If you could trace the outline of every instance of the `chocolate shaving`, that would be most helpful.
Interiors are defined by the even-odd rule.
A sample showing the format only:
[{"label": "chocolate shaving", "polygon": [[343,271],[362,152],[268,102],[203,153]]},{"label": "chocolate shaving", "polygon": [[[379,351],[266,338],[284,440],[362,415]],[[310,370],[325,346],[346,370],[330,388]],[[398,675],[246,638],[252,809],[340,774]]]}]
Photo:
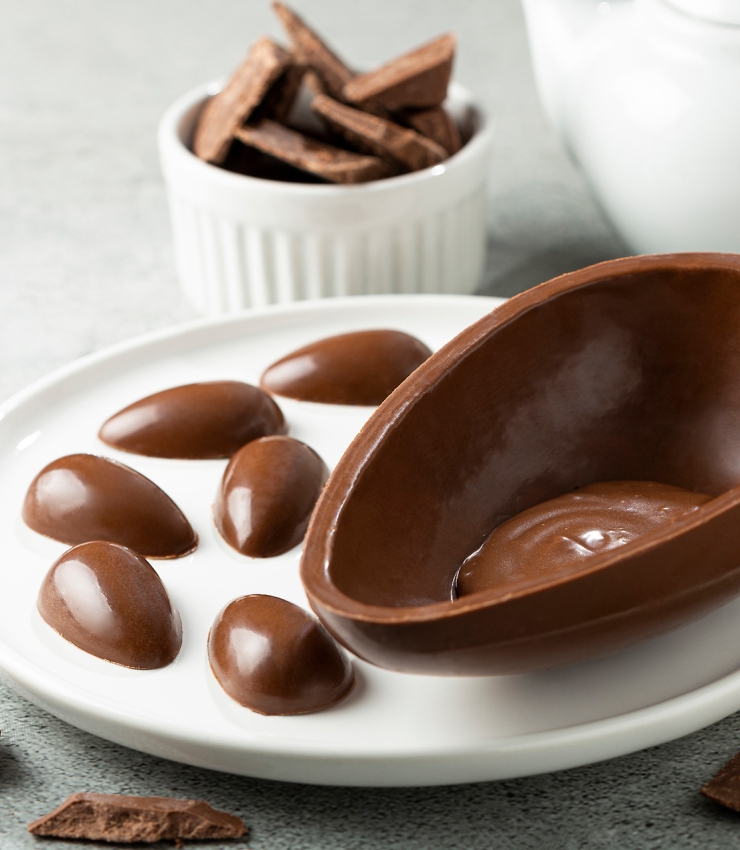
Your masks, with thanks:
[{"label": "chocolate shaving", "polygon": [[451,33],[442,36],[415,50],[398,58],[375,70],[355,77],[345,84],[342,94],[347,101],[362,106],[367,101],[376,101],[391,111],[407,107],[424,108],[439,105],[445,98],[452,67],[456,42],[455,36]]},{"label": "chocolate shaving", "polygon": [[333,97],[341,99],[344,86],[353,78],[354,74],[345,64],[299,16],[286,6],[278,2],[273,2],[272,6],[282,23],[291,42],[294,52],[300,61],[310,66],[320,78],[328,91]]},{"label": "chocolate shaving", "polygon": [[37,836],[126,843],[143,842],[152,843],[164,840],[184,841],[191,840],[234,839],[246,836],[247,830],[242,820],[236,816],[215,810],[206,802],[162,797],[143,797],[89,793],[79,793],[69,796],[58,808],[28,825],[28,831]]},{"label": "chocolate shaving", "polygon": [[379,158],[352,153],[315,140],[287,128],[266,118],[254,126],[248,126],[237,130],[236,137],[243,143],[276,157],[293,166],[317,175],[336,183],[350,184],[374,180],[393,175],[393,170]]},{"label": "chocolate shaving", "polygon": [[272,85],[280,78],[293,63],[289,54],[266,37],[261,37],[252,47],[246,59],[237,70],[221,92],[210,98],[206,103],[199,118],[193,141],[193,150],[197,157],[218,165],[225,159],[237,128],[248,119],[265,98]]},{"label": "chocolate shaving", "polygon": [[403,122],[424,136],[434,141],[443,148],[451,155],[459,151],[462,145],[459,131],[454,121],[441,105],[424,110],[416,111],[405,111],[399,116]]},{"label": "chocolate shaving", "polygon": [[384,158],[399,162],[413,171],[436,164],[447,158],[447,153],[441,146],[411,129],[407,129],[395,123],[342,104],[324,95],[318,95],[312,100],[311,108],[327,120],[334,130],[338,132],[357,147]]},{"label": "chocolate shaving", "polygon": [[740,753],[725,764],[715,777],[705,784],[701,789],[702,794],[720,804],[735,811],[740,811]]}]

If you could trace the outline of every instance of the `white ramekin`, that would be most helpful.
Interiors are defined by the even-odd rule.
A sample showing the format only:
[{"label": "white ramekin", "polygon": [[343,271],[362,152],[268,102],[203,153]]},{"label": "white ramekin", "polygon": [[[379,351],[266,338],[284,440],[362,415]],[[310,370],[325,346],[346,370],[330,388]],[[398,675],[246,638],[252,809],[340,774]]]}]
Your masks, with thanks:
[{"label": "white ramekin", "polygon": [[407,175],[351,186],[287,183],[235,174],[201,161],[188,149],[195,121],[207,97],[219,89],[216,85],[198,87],[175,102],[162,117],[158,133],[160,156],[170,204],[178,272],[186,296],[203,314],[218,315],[252,307],[318,297],[384,293],[472,293],[482,273],[485,249],[485,191],[492,126],[464,88],[453,83],[449,102],[452,113],[474,107],[477,127],[470,141],[456,154],[440,165]]}]

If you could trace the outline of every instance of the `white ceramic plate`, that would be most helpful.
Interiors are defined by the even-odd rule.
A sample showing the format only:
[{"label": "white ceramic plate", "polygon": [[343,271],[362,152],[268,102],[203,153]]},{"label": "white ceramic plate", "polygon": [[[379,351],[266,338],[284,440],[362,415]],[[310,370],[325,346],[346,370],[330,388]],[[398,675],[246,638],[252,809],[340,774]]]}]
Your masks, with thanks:
[{"label": "white ceramic plate", "polygon": [[[113,741],[177,761],[257,777],[340,785],[426,785],[506,778],[585,764],[657,744],[703,727],[740,708],[740,602],[733,603],[692,625],[609,658],[545,673],[493,678],[435,678],[391,673],[354,660],[358,685],[346,701],[326,712],[296,717],[263,717],[239,706],[223,694],[209,671],[205,639],[215,615],[229,600],[250,592],[272,593],[306,605],[298,574],[299,548],[275,559],[256,561],[239,556],[222,544],[211,522],[211,503],[226,461],[175,461],[140,457],[112,451],[96,440],[97,428],[110,414],[142,396],[167,387],[200,380],[239,379],[256,384],[265,366],[298,346],[331,334],[362,328],[393,327],[416,334],[434,349],[501,302],[497,299],[454,296],[373,296],[299,303],[157,333],[78,361],[11,399],[0,410],[0,667],[9,681],[38,704],[72,724]],[[35,598],[46,570],[66,547],[30,532],[19,519],[25,490],[36,472],[54,458],[79,451],[104,453],[136,468],[159,484],[183,509],[202,539],[196,552],[181,560],[153,562],[183,618],[184,645],[175,663],[160,671],[132,671],[91,657],[62,640],[37,616]],[[312,445],[332,467],[372,410],[279,400],[294,436]]]}]

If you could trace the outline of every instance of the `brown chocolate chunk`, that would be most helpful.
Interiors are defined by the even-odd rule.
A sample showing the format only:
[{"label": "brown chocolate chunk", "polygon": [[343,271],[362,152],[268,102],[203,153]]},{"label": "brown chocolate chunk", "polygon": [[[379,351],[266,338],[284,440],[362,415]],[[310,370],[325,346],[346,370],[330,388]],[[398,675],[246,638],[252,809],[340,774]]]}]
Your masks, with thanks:
[{"label": "brown chocolate chunk", "polygon": [[185,459],[229,458],[242,446],[253,439],[274,434],[284,434],[287,429],[280,409],[268,394],[256,387],[238,381],[212,381],[174,387],[143,398],[116,413],[103,424],[98,435],[102,441],[121,450],[148,456]]},{"label": "brown chocolate chunk", "polygon": [[322,459],[307,445],[286,436],[273,436],[250,442],[234,455],[226,468],[214,507],[214,516],[217,528],[227,543],[242,554],[257,558],[273,557],[289,550],[301,542],[306,531],[311,513],[328,477],[328,470]]},{"label": "brown chocolate chunk", "polygon": [[178,506],[152,481],[129,467],[106,458],[88,454],[74,454],[55,460],[42,469],[29,486],[22,509],[23,520],[33,531],[71,545],[97,540],[104,540],[128,547],[147,558],[172,558],[186,555],[197,547],[197,535]]},{"label": "brown chocolate chunk", "polygon": [[249,118],[265,98],[272,85],[282,76],[292,63],[290,55],[266,37],[261,37],[252,47],[246,59],[239,67],[221,92],[210,98],[206,103],[200,115],[193,140],[193,152],[201,159],[217,164],[223,161],[227,154],[237,128]]},{"label": "brown chocolate chunk", "polygon": [[273,2],[273,8],[280,19],[290,39],[294,51],[300,62],[309,65],[321,79],[328,92],[335,98],[342,98],[343,87],[353,78],[354,74],[345,64],[298,15],[282,3]]},{"label": "brown chocolate chunk", "polygon": [[56,809],[28,825],[28,831],[34,835],[59,838],[128,843],[143,842],[228,839],[242,838],[248,831],[240,818],[214,809],[206,802],[153,796],[145,797],[90,793],[78,793],[70,796]]},{"label": "brown chocolate chunk", "polygon": [[399,116],[401,120],[422,135],[432,140],[446,150],[449,155],[456,153],[461,147],[461,137],[458,127],[447,111],[441,105],[427,109],[416,111],[405,111]]},{"label": "brown chocolate chunk", "polygon": [[312,139],[268,119],[264,119],[254,126],[244,127],[236,131],[236,137],[245,144],[277,158],[293,166],[317,175],[336,183],[350,184],[370,181],[393,175],[393,170],[379,158],[352,153]]},{"label": "brown chocolate chunk", "polygon": [[264,715],[293,715],[319,711],[336,704],[350,692],[354,683],[354,674],[351,662],[317,619],[298,606],[275,596],[253,594],[234,600],[219,613],[209,634],[208,655],[212,671],[224,691],[239,704]]},{"label": "brown chocolate chunk", "polygon": [[404,128],[395,123],[340,103],[325,95],[318,95],[312,101],[311,108],[327,120],[335,131],[341,134],[350,142],[360,149],[400,163],[410,170],[414,171],[434,165],[447,158],[447,153],[442,147],[411,129]]},{"label": "brown chocolate chunk", "polygon": [[402,332],[390,330],[371,330],[348,333],[322,339],[289,354],[269,367],[262,376],[261,383],[264,388],[279,395],[314,402],[351,405],[378,405],[431,354],[430,348],[414,337]]},{"label": "brown chocolate chunk", "polygon": [[280,122],[284,121],[292,109],[301,86],[302,81],[308,67],[304,64],[295,61],[291,55],[289,64],[283,73],[271,87],[263,101],[253,114],[251,120],[255,121],[264,118],[270,118]]},{"label": "brown chocolate chunk", "polygon": [[398,110],[406,107],[423,108],[439,105],[445,98],[451,73],[456,43],[455,35],[448,33],[413,51],[400,57],[373,71],[356,76],[345,85],[342,92],[345,99],[354,104],[363,105],[365,101],[374,100],[389,110]]},{"label": "brown chocolate chunk", "polygon": [[71,548],[57,560],[44,578],[37,601],[38,610],[44,620],[64,638],[84,651],[111,662],[134,669],[157,669],[170,664],[179,652],[182,640],[181,618],[173,607],[159,575],[144,558],[127,548],[103,541],[94,541]]},{"label": "brown chocolate chunk", "polygon": [[740,754],[737,754],[725,764],[717,774],[701,788],[701,794],[730,809],[740,812]]}]

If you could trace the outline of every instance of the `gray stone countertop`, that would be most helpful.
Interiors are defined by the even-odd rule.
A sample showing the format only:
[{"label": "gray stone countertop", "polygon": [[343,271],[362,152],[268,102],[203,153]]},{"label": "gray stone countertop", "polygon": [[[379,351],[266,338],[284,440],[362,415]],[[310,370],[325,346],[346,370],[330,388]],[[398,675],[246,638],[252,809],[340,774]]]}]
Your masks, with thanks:
[{"label": "gray stone countertop", "polygon": [[[0,399],[80,356],[118,341],[194,317],[176,281],[166,202],[155,148],[155,128],[162,111],[180,94],[235,67],[256,35],[280,32],[265,0],[250,0],[25,0],[3,3],[0,42]],[[108,743],[57,720],[2,685],[0,692],[0,843],[4,850],[41,845],[24,831],[26,824],[77,790],[195,797],[242,816],[251,828],[250,847],[267,849],[351,848],[564,848],[724,848],[740,844],[740,818],[701,798],[699,788],[740,746],[740,721],[737,715],[681,740],[605,763],[547,775],[502,782],[435,788],[377,789],[318,787],[241,778],[176,764]],[[564,271],[626,253],[624,247],[596,208],[584,181],[545,122],[534,91],[521,12],[516,0],[380,0],[368,5],[329,0],[296,0],[297,9],[358,66],[373,65],[449,29],[460,39],[456,77],[476,92],[495,119],[496,137],[490,171],[488,259],[481,293],[510,295]]]}]

